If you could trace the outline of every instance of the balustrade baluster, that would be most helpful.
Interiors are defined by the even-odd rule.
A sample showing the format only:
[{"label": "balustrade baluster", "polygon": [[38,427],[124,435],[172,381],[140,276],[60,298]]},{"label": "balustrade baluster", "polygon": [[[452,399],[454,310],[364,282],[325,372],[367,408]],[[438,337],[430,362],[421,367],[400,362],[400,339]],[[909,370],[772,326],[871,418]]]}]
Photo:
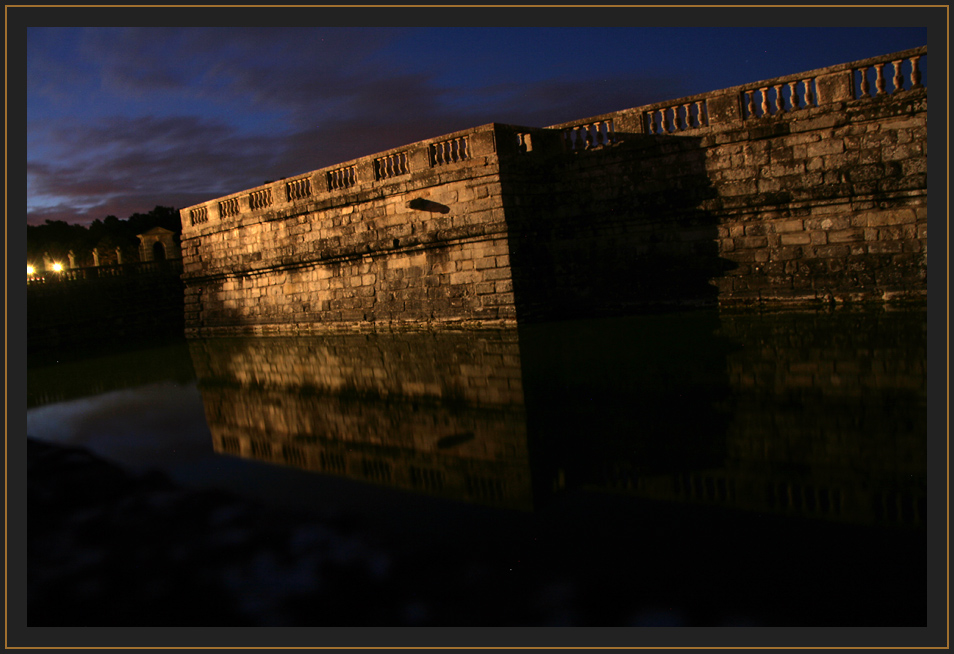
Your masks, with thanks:
[{"label": "balustrade baluster", "polygon": [[706,111],[707,110],[707,106],[705,101],[700,100],[696,102],[697,107],[698,111],[697,113],[700,126],[704,126],[708,125],[708,119]]},{"label": "balustrade baluster", "polygon": [[749,117],[755,117],[756,113],[754,99],[754,90],[752,91],[746,91],[745,94],[747,98],[747,108]]},{"label": "balustrade baluster", "polygon": [[870,85],[867,74],[868,67],[862,67],[860,70],[861,77],[860,84],[860,89],[862,97],[869,97],[870,93]]},{"label": "balustrade baluster", "polygon": [[770,111],[768,99],[768,87],[759,89],[762,98],[761,105],[762,116],[769,115]]},{"label": "balustrade baluster", "polygon": [[921,81],[921,74],[918,67],[920,58],[920,56],[910,57],[910,59],[912,66],[911,74],[910,78],[912,83],[912,89],[917,89],[922,88]]},{"label": "balustrade baluster", "polygon": [[814,99],[811,88],[812,79],[805,79],[803,83],[805,91],[805,99],[806,107],[814,106]]},{"label": "balustrade baluster", "polygon": [[876,71],[876,82],[877,96],[885,95],[885,80],[883,75],[883,71],[884,63],[876,64],[875,63],[874,67]]},{"label": "balustrade baluster", "polygon": [[799,100],[797,90],[797,81],[788,82],[788,86],[790,91],[790,102],[791,110],[795,111],[799,109]]},{"label": "balustrade baluster", "polygon": [[892,81],[894,85],[893,93],[897,93],[903,90],[903,85],[902,66],[903,60],[897,60],[892,62],[895,73]]},{"label": "balustrade baluster", "polygon": [[782,90],[784,85],[780,84],[774,87],[776,94],[776,99],[775,103],[776,107],[776,113],[780,114],[785,112],[784,101]]},{"label": "balustrade baluster", "polygon": [[669,109],[661,109],[661,125],[662,133],[665,134],[669,133],[668,114]]}]

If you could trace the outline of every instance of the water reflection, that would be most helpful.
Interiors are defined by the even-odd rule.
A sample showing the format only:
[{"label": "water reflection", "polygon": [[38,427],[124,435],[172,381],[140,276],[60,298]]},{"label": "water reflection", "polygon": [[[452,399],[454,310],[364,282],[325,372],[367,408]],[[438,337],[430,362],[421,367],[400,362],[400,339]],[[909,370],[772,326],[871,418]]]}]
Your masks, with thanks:
[{"label": "water reflection", "polygon": [[221,338],[190,341],[189,346],[215,451],[475,503],[521,510],[539,509],[567,491],[620,493],[653,500],[725,507],[751,512],[864,524],[923,526],[926,485],[926,311],[727,314],[695,312],[602,321],[555,323],[501,331],[330,335],[294,338]]},{"label": "water reflection", "polygon": [[524,509],[532,507],[529,456],[517,334],[511,331],[363,335],[353,334],[306,338],[210,339],[189,343],[215,451],[376,482],[468,501]]}]

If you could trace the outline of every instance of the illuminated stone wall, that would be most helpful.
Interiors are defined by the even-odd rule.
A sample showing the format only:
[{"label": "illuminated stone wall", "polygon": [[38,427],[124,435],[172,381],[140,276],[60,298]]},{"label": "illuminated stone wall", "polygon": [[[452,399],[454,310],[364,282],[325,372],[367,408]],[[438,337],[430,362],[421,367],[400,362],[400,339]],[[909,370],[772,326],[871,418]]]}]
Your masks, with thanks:
[{"label": "illuminated stone wall", "polygon": [[925,300],[927,284],[927,93],[919,74],[927,55],[926,47],[543,128],[491,124],[410,145],[235,194],[182,210],[187,330],[197,334],[297,332],[354,326],[388,327],[427,324],[482,326],[581,316],[622,314],[660,305],[821,304]]}]

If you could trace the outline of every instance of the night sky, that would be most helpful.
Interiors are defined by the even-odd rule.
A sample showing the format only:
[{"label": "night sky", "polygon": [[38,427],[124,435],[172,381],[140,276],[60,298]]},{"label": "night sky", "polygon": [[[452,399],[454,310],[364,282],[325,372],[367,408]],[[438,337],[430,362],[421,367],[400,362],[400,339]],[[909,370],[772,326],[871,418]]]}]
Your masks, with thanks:
[{"label": "night sky", "polygon": [[160,205],[180,208],[289,176],[492,121],[539,127],[926,45],[927,27],[471,27],[455,28],[371,27],[164,27],[115,28],[33,27],[26,29],[27,223],[40,225],[47,219],[83,223],[113,215],[122,218]]}]

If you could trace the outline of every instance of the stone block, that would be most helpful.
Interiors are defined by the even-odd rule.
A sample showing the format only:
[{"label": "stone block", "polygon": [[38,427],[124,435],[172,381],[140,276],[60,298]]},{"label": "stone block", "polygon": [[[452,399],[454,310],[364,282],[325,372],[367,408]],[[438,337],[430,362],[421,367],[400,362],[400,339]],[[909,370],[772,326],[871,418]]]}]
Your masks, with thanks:
[{"label": "stone block", "polygon": [[874,213],[869,213],[867,220],[869,226],[895,225],[902,224],[910,224],[916,222],[916,214],[914,210],[910,209],[896,209]]},{"label": "stone block", "polygon": [[795,245],[806,245],[811,244],[812,241],[809,233],[802,232],[798,233],[789,233],[780,235],[780,242],[782,246]]},{"label": "stone block", "polygon": [[845,143],[841,140],[825,140],[813,143],[807,146],[806,152],[808,157],[813,158],[842,153],[845,151]]},{"label": "stone block", "polygon": [[848,228],[846,229],[837,229],[828,233],[828,241],[831,243],[840,243],[861,241],[865,241],[865,236],[864,229],[860,228]]},{"label": "stone block", "polygon": [[874,242],[868,243],[867,249],[870,254],[875,254],[900,253],[904,251],[903,243],[900,241],[878,241]]}]

